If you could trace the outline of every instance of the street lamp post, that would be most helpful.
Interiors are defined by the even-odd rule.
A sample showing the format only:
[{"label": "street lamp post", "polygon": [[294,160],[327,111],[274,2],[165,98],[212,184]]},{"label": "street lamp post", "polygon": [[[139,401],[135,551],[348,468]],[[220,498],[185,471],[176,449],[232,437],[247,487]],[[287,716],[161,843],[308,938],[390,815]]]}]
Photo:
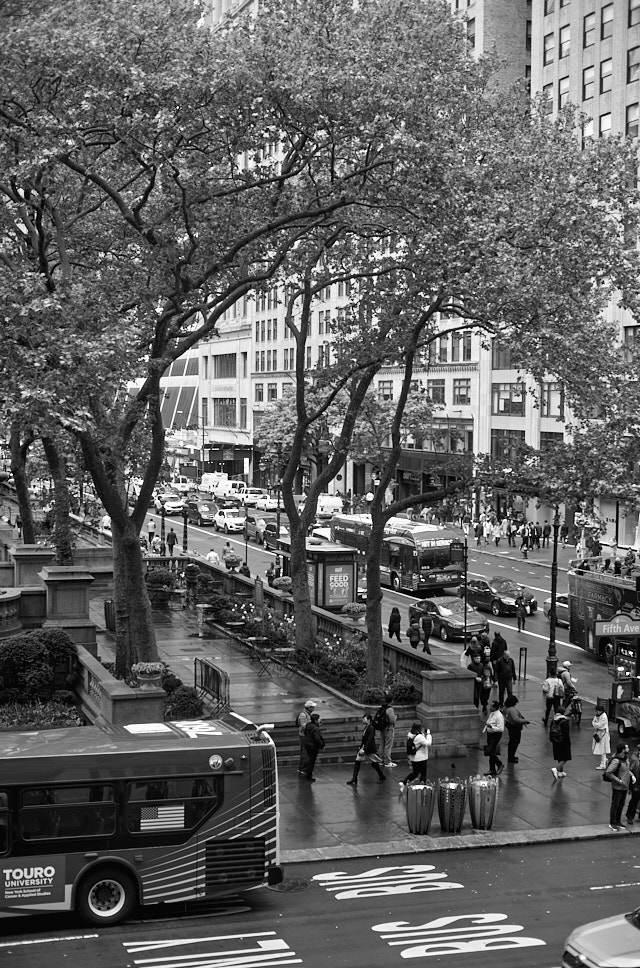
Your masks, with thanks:
[{"label": "street lamp post", "polygon": [[165,528],[165,508],[164,501],[161,500],[160,514],[161,522],[160,545],[160,555],[165,557],[166,553]]},{"label": "street lamp post", "polygon": [[188,552],[188,512],[186,506],[183,510],[183,534],[182,549],[185,556]]},{"label": "street lamp post", "polygon": [[547,677],[555,675],[557,671],[557,662],[556,638],[557,616],[556,608],[557,602],[558,549],[558,542],[560,523],[560,516],[556,505],[553,523],[553,551],[551,573],[551,601],[549,615],[550,624],[549,629],[549,646],[546,658],[547,672]]}]

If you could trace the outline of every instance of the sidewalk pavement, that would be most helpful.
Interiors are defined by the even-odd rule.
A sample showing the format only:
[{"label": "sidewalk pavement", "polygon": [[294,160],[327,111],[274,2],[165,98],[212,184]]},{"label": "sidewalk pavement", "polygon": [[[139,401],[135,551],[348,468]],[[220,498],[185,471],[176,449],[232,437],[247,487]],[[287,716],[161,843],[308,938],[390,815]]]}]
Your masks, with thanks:
[{"label": "sidewalk pavement", "polygon": [[[316,783],[310,783],[293,767],[279,768],[281,821],[280,842],[282,860],[289,863],[366,856],[385,856],[404,853],[622,836],[640,831],[640,820],[626,832],[612,832],[608,827],[611,788],[595,768],[598,760],[591,752],[593,705],[585,700],[582,726],[571,725],[572,759],[566,766],[567,778],[555,780],[550,769],[554,765],[548,733],[541,721],[543,703],[539,676],[530,675],[516,687],[520,709],[531,724],[524,730],[517,764],[507,764],[500,780],[499,797],[492,831],[473,831],[467,815],[460,835],[442,834],[436,808],[429,836],[410,835],[399,785],[409,770],[405,761],[386,771],[387,781],[379,785],[373,769],[363,764],[357,788],[345,784],[352,774],[349,764],[323,764],[321,754],[315,771]],[[154,612],[159,655],[186,684],[192,684],[195,657],[208,657],[230,674],[232,710],[255,723],[292,722],[306,699],[314,699],[323,722],[354,716],[357,706],[305,676],[258,678],[256,667],[232,639],[199,639],[193,611]],[[431,780],[484,774],[488,767],[481,752],[474,749],[468,757],[454,759],[434,757],[429,761],[428,776]],[[98,627],[99,656],[104,660],[113,659],[113,636],[105,630],[101,602],[93,601],[91,617]],[[584,662],[594,666],[593,675],[602,676],[601,695],[609,692],[607,671],[585,656]],[[434,657],[459,652],[460,646],[435,645]],[[550,554],[546,550],[536,553],[538,564],[549,564]],[[618,737],[614,730],[611,737],[614,750]],[[484,719],[478,715],[479,738]],[[569,549],[563,549],[563,557],[570,558]],[[502,757],[506,764],[506,738]]]}]

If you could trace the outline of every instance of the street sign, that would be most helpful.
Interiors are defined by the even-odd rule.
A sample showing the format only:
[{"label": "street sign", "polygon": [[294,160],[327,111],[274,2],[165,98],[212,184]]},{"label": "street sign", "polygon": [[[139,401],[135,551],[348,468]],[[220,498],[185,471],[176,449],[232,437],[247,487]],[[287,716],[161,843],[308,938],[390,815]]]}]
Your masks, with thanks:
[{"label": "street sign", "polygon": [[595,622],[595,632],[596,636],[621,636],[625,637],[640,636],[640,621],[632,618],[628,615],[623,613],[618,613],[608,620],[604,621],[599,620]]}]

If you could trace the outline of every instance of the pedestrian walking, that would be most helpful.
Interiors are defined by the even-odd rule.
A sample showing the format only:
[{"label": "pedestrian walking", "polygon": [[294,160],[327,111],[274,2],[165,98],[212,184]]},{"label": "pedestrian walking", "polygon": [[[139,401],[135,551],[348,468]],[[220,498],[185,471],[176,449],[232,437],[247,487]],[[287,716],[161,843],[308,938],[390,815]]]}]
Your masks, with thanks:
[{"label": "pedestrian walking", "polygon": [[467,666],[468,671],[472,672],[475,677],[474,681],[473,704],[479,709],[483,677],[483,666],[480,654],[474,653],[471,658],[471,662]]},{"label": "pedestrian walking", "polygon": [[526,606],[522,592],[520,592],[515,600],[517,625],[518,633],[525,629],[525,626],[527,614]]},{"label": "pedestrian walking", "polygon": [[564,695],[564,688],[557,674],[553,674],[546,678],[542,684],[542,690],[545,701],[545,711],[542,720],[543,724],[547,726],[551,712],[556,713]]},{"label": "pedestrian walking", "polygon": [[504,718],[499,708],[498,702],[494,700],[491,704],[491,709],[482,732],[486,734],[486,744],[484,748],[485,753],[489,758],[489,771],[487,775],[496,776],[503,772],[504,764],[500,758],[500,742],[504,733],[505,725]]},{"label": "pedestrian walking", "polygon": [[568,540],[569,534],[569,529],[568,525],[565,521],[560,527],[560,531],[559,534],[561,542],[563,547],[566,546]]},{"label": "pedestrian walking", "polygon": [[242,564],[239,569],[239,574],[249,578],[251,573],[246,560]]},{"label": "pedestrian walking", "polygon": [[599,764],[596,766],[596,770],[605,770],[607,765],[608,756],[611,751],[609,723],[607,715],[602,705],[596,705],[595,710],[595,714],[592,720],[592,726],[594,730],[592,742],[592,753],[600,758]]},{"label": "pedestrian walking", "polygon": [[467,647],[467,653],[471,661],[475,655],[481,658],[482,654],[482,647],[477,636],[472,636],[472,637]]},{"label": "pedestrian walking", "polygon": [[501,656],[493,665],[495,676],[498,686],[498,697],[499,707],[503,706],[505,694],[510,697],[513,692],[513,683],[518,680],[514,662],[507,648]]},{"label": "pedestrian walking", "polygon": [[316,713],[311,713],[309,721],[304,728],[302,740],[304,745],[306,756],[306,762],[303,774],[308,781],[315,782],[313,772],[317,758],[320,752],[325,746],[325,742],[319,724],[320,716]]},{"label": "pedestrian walking", "polygon": [[481,661],[481,675],[480,700],[483,714],[487,715],[487,709],[492,687],[494,680],[494,669],[489,657],[489,649],[484,649]]},{"label": "pedestrian walking", "polygon": [[433,633],[433,619],[430,613],[424,612],[421,619],[421,626],[424,639],[423,640],[423,653],[431,654],[431,650],[429,644],[429,638]]},{"label": "pedestrian walking", "polygon": [[148,535],[148,541],[150,546],[152,546],[156,528],[154,519],[152,517],[148,523],[147,527]]},{"label": "pedestrian walking", "polygon": [[378,754],[378,749],[375,737],[375,730],[372,723],[372,718],[370,714],[364,714],[363,719],[364,727],[360,745],[354,762],[352,778],[346,784],[356,786],[358,782],[358,777],[362,762],[367,761],[378,775],[378,783],[381,784],[386,781],[386,777],[381,768],[382,759]]},{"label": "pedestrian walking", "polygon": [[557,762],[557,766],[550,769],[553,774],[555,779],[563,778],[567,775],[564,769],[567,762],[571,760],[571,739],[569,722],[565,714],[565,710],[563,706],[559,706],[555,713],[551,724],[549,728],[549,738],[552,743],[553,749],[553,758]]},{"label": "pedestrian walking", "polygon": [[640,804],[640,743],[636,747],[629,760],[629,766],[633,779],[631,787],[631,793],[626,812],[626,819],[628,824],[633,825],[638,808]]},{"label": "pedestrian walking", "polygon": [[567,710],[570,706],[573,696],[577,691],[574,684],[577,682],[577,679],[573,678],[570,671],[571,669],[571,662],[567,660],[562,663],[562,667],[559,671],[559,678],[563,686],[563,704]]},{"label": "pedestrian walking", "polygon": [[475,526],[474,532],[476,540],[477,547],[480,547],[483,540],[484,534],[484,526],[481,522],[477,522]]},{"label": "pedestrian walking", "polygon": [[618,831],[624,826],[621,822],[621,815],[629,788],[634,781],[629,762],[629,746],[622,742],[617,745],[615,754],[606,768],[603,775],[612,784],[612,791],[609,824],[610,829]]},{"label": "pedestrian walking", "polygon": [[174,548],[178,541],[177,535],[175,532],[173,527],[171,527],[166,537],[166,542],[169,552],[169,556],[173,558],[173,552]]},{"label": "pedestrian walking", "polygon": [[421,640],[422,634],[417,618],[414,617],[405,633],[409,640],[410,645],[413,649],[417,650]]},{"label": "pedestrian walking", "polygon": [[551,526],[546,518],[542,530],[542,548],[549,548],[549,544],[551,532]]},{"label": "pedestrian walking", "polygon": [[394,606],[391,611],[388,627],[388,634],[390,638],[396,637],[399,642],[401,641],[400,631],[401,633],[401,615],[398,607]]},{"label": "pedestrian walking", "polygon": [[379,744],[384,766],[393,768],[397,765],[392,759],[392,752],[395,734],[395,724],[397,720],[397,715],[391,704],[391,694],[385,694],[382,704],[374,715],[372,721],[375,730],[379,732],[380,736]]},{"label": "pedestrian walking", "polygon": [[498,658],[500,658],[508,647],[506,641],[500,632],[496,631],[494,634],[494,638],[490,648],[490,658],[494,665]]},{"label": "pedestrian walking", "polygon": [[220,559],[218,553],[212,547],[208,553],[205,558],[213,564],[218,565],[220,564]]},{"label": "pedestrian walking", "polygon": [[301,774],[305,774],[307,769],[307,753],[304,738],[305,728],[311,720],[311,714],[317,704],[311,700],[307,700],[304,705],[303,709],[297,714],[296,721],[300,742],[300,756],[297,771]]},{"label": "pedestrian walking", "polygon": [[429,755],[429,750],[432,744],[432,737],[429,729],[425,730],[421,723],[416,721],[412,726],[407,736],[407,750],[411,769],[403,781],[399,783],[400,792],[404,792],[407,785],[417,779],[421,784],[427,781],[427,767]]},{"label": "pedestrian walking", "polygon": [[504,719],[508,735],[508,740],[507,759],[509,763],[518,763],[519,761],[516,754],[521,741],[523,728],[531,722],[527,720],[517,708],[518,699],[513,693],[506,697]]},{"label": "pedestrian walking", "polygon": [[275,579],[276,575],[275,570],[275,565],[271,561],[265,573],[269,587],[273,587],[273,583]]}]

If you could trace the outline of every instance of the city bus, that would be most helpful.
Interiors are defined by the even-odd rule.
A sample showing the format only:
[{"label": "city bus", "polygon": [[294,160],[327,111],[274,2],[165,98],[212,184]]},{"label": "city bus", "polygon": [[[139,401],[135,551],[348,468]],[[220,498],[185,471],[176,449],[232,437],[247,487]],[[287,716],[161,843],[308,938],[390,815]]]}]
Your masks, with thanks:
[{"label": "city bus", "polygon": [[[464,561],[465,551],[464,540],[447,528],[392,516],[385,526],[380,563],[381,583],[397,591],[409,592],[413,594],[426,594],[460,583],[464,578]],[[366,557],[371,529],[371,517],[367,514],[335,514],[331,520],[332,540],[356,548],[362,563]]]},{"label": "city bus", "polygon": [[49,912],[75,911],[90,924],[111,925],[126,919],[137,906],[210,898],[267,884],[280,884],[283,874],[278,862],[278,797],[275,746],[265,726],[258,727],[230,713],[224,721],[195,720],[116,726],[92,726],[45,731],[0,733],[0,758],[3,764],[0,786],[0,917]]},{"label": "city bus", "polygon": [[570,561],[568,573],[569,638],[571,642],[600,659],[624,668],[628,674],[635,676],[640,672],[638,660],[638,644],[640,640],[640,612],[636,576],[613,575],[610,571],[602,571],[602,557]]}]

